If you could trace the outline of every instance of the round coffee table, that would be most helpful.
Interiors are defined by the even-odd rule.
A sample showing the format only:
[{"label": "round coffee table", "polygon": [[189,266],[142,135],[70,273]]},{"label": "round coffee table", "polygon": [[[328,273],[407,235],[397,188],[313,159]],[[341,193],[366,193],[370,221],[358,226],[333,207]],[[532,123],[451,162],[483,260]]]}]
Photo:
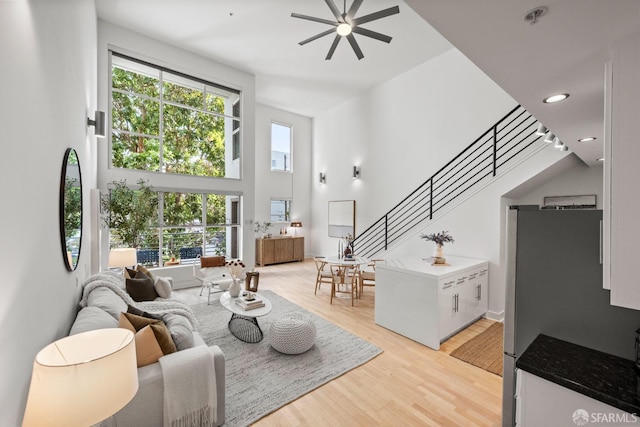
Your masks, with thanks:
[{"label": "round coffee table", "polygon": [[271,302],[262,294],[256,293],[256,297],[260,299],[265,303],[264,307],[257,308],[249,310],[244,309],[236,303],[237,298],[231,297],[229,292],[224,292],[219,299],[224,308],[232,312],[231,318],[228,324],[228,327],[233,336],[244,342],[251,343],[259,343],[263,338],[263,333],[258,323],[257,317],[261,317],[270,313],[272,308]]}]

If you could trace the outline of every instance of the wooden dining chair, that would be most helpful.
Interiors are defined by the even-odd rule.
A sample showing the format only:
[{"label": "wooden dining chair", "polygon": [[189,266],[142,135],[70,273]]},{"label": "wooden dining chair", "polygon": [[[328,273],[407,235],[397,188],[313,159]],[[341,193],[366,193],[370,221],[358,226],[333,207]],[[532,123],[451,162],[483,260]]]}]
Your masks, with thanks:
[{"label": "wooden dining chair", "polygon": [[[331,305],[337,293],[348,293],[351,297],[351,305],[354,306],[354,299],[358,299],[358,288],[360,272],[359,265],[346,265],[330,264],[330,266],[332,277],[332,283],[330,303]],[[341,284],[344,288],[344,290],[340,288]]]},{"label": "wooden dining chair", "polygon": [[332,279],[332,275],[331,271],[326,269],[327,263],[324,259],[324,257],[314,257],[314,261],[316,265],[317,272],[314,295],[316,295],[318,290],[319,290],[322,283],[332,284],[333,280]]},{"label": "wooden dining chair", "polygon": [[362,269],[360,273],[359,292],[361,298],[364,289],[364,285],[365,286],[375,287],[375,271],[376,263],[384,262],[384,259],[374,259],[367,265],[367,269]]}]

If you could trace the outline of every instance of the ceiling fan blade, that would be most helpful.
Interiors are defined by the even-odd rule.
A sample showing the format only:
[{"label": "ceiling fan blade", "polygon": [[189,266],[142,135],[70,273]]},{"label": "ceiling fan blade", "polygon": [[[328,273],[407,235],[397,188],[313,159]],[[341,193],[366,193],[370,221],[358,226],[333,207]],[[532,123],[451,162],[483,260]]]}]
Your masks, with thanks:
[{"label": "ceiling fan blade", "polygon": [[348,10],[346,15],[349,20],[352,20],[355,15],[363,2],[363,0],[354,0],[349,10]]},{"label": "ceiling fan blade", "polygon": [[372,38],[388,43],[392,40],[392,37],[373,31],[363,28],[359,27],[355,27],[351,30],[355,33]]},{"label": "ceiling fan blade", "polygon": [[333,53],[334,53],[339,42],[341,38],[341,36],[336,34],[336,36],[333,41],[329,51],[325,59],[326,60],[330,60],[332,57]]},{"label": "ceiling fan blade", "polygon": [[363,58],[364,56],[358,44],[353,35],[354,34],[350,34],[346,36],[350,44],[359,60]]},{"label": "ceiling fan blade", "polygon": [[292,13],[291,16],[292,17],[306,20],[310,20],[310,21],[322,23],[334,26],[334,27],[338,24],[334,21],[332,21],[324,19],[296,13]]},{"label": "ceiling fan blade", "polygon": [[379,19],[395,14],[399,13],[399,9],[398,5],[393,7],[376,12],[357,18],[353,19],[352,25],[356,26]]},{"label": "ceiling fan blade", "polygon": [[317,39],[335,32],[334,28],[327,30],[309,38],[302,41],[297,44],[301,45],[301,46]]},{"label": "ceiling fan blade", "polygon": [[325,0],[326,3],[335,17],[337,21],[341,23],[344,22],[344,18],[335,4],[332,0]]}]

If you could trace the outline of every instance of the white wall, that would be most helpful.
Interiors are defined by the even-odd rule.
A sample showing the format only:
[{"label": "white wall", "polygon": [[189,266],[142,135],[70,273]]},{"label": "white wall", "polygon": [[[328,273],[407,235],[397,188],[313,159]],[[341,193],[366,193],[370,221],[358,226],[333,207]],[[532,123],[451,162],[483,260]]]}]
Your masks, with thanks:
[{"label": "white wall", "polygon": [[[144,175],[150,185],[159,190],[166,189],[189,189],[213,192],[243,194],[243,199],[241,215],[245,230],[241,243],[241,253],[245,262],[252,266],[255,260],[253,234],[250,223],[254,219],[255,145],[255,76],[161,42],[103,21],[98,21],[98,64],[99,104],[103,111],[109,111],[108,88],[109,80],[108,52],[110,48],[121,53],[197,77],[240,90],[242,94],[241,106],[242,160],[241,179],[206,178],[153,173]],[[108,169],[108,147],[105,141],[100,147],[98,158],[98,184],[100,189],[104,191],[108,184],[116,180],[126,179],[128,183],[138,182],[140,172],[115,169]],[[102,264],[106,266],[108,254],[108,243],[105,238],[102,247]]]},{"label": "white wall", "polygon": [[[356,233],[362,231],[428,178],[516,105],[518,104],[458,51],[453,49],[332,109],[314,119],[313,143],[312,200],[313,243],[311,251],[316,254],[333,254],[337,249],[337,240],[327,237],[327,201],[333,200],[356,199]],[[361,166],[361,179],[354,180],[351,176],[353,165]],[[320,171],[326,173],[326,184],[319,184],[317,177]]]},{"label": "white wall", "polygon": [[[260,104],[256,104],[255,174],[255,219],[259,221],[268,221],[270,213],[270,200],[279,198],[292,200],[291,213],[291,221],[302,221],[303,227],[295,230],[295,236],[306,236],[311,223],[310,207],[311,193],[311,136],[312,122],[310,118]],[[292,126],[292,173],[271,171],[271,122]],[[277,235],[281,227],[289,224],[276,225],[272,226],[270,232]],[[309,251],[310,244],[309,239],[305,237],[305,253]],[[294,233],[294,229],[287,227],[287,233]],[[247,230],[252,233],[252,227]]]},{"label": "white wall", "polygon": [[[327,237],[327,200],[356,199],[356,230],[362,231],[381,216],[490,127],[517,103],[460,53],[454,49],[327,112],[314,120],[312,197],[313,234],[312,253],[320,255],[335,254],[338,240]],[[530,148],[521,162],[501,171],[491,184],[466,195],[424,227],[385,254],[383,258],[399,258],[409,256],[430,257],[433,251],[433,244],[420,239],[419,234],[448,230],[455,239],[455,243],[445,245],[445,254],[487,259],[490,263],[489,309],[491,318],[501,318],[504,307],[504,276],[502,266],[503,195],[518,187],[533,198],[539,197],[532,191],[552,175],[549,171],[559,174],[575,165],[575,161],[562,159],[576,157],[554,149],[551,145],[540,142]],[[361,179],[353,180],[351,174],[353,165],[361,165]],[[320,171],[327,174],[327,184],[321,184],[315,178]],[[581,188],[593,195],[594,178]],[[525,183],[537,175],[535,185]],[[580,181],[580,177],[571,176],[566,179]],[[568,184],[563,190],[574,191]]]},{"label": "white wall", "polygon": [[76,311],[80,290],[79,282],[85,279],[91,267],[90,247],[92,238],[86,209],[84,210],[82,249],[77,270],[71,273],[64,266],[58,222],[59,190],[63,157],[67,147],[75,148],[79,156],[83,181],[83,204],[89,205],[89,189],[95,187],[95,140],[92,128],[87,128],[86,121],[96,108],[96,15],[94,3],[80,0],[33,2],[22,1],[0,2],[0,142],[3,151],[0,160],[0,175],[4,183],[0,227],[2,290],[0,306],[0,397],[0,426],[15,426],[21,423],[29,385],[33,361],[37,352],[47,344],[67,334]]}]

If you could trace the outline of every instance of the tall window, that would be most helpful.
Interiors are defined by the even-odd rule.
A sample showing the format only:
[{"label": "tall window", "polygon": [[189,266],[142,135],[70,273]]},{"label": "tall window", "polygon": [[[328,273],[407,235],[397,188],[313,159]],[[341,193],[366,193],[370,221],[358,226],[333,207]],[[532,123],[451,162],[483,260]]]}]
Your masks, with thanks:
[{"label": "tall window", "polygon": [[292,168],[291,148],[292,144],[292,127],[290,126],[276,123],[272,123],[271,128],[271,170],[276,171],[284,171],[291,172]]},{"label": "tall window", "polygon": [[170,173],[215,177],[239,178],[240,140],[240,93],[235,90],[111,52],[111,94],[112,106],[111,167]]}]

